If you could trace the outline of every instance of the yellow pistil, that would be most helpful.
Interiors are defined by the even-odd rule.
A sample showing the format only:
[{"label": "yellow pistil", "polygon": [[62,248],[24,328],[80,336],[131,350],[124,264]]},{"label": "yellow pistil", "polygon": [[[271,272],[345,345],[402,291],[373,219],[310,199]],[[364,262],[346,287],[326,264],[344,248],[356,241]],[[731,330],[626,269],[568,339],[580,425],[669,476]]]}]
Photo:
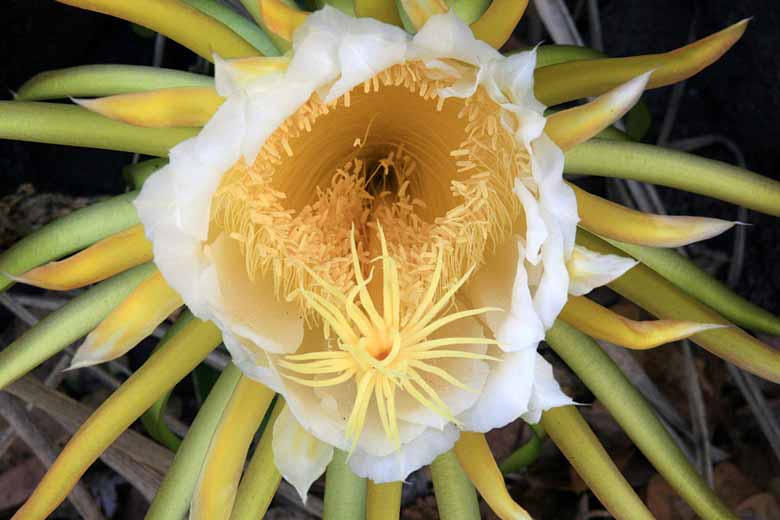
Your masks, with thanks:
[{"label": "yellow pistil", "polygon": [[288,355],[278,363],[284,377],[297,383],[312,387],[330,387],[354,380],[356,388],[356,397],[346,424],[346,437],[352,441],[352,450],[356,446],[364,426],[369,407],[373,398],[385,436],[396,446],[400,445],[396,400],[397,392],[405,392],[423,406],[432,410],[450,422],[459,424],[437,391],[421,374],[431,374],[456,387],[474,391],[435,363],[440,360],[451,358],[478,360],[498,360],[493,356],[461,350],[442,349],[458,345],[475,345],[496,344],[494,340],[478,337],[455,337],[427,339],[443,327],[457,320],[478,315],[495,309],[486,307],[449,313],[444,312],[452,306],[455,294],[467,279],[471,271],[447,289],[439,299],[435,298],[441,279],[443,259],[440,249],[433,276],[424,296],[414,310],[403,311],[397,261],[390,255],[382,226],[377,224],[381,247],[382,279],[379,298],[372,296],[372,272],[367,278],[362,275],[353,226],[351,234],[351,252],[355,270],[355,286],[346,294],[319,277],[318,281],[332,297],[332,301],[310,290],[297,291],[320,315],[327,328],[335,333],[337,349]]}]

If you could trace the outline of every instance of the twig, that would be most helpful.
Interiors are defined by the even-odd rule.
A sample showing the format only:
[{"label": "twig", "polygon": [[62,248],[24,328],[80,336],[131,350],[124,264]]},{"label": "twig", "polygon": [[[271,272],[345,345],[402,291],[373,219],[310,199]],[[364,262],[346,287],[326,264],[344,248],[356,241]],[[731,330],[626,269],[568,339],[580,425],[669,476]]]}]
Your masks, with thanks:
[{"label": "twig", "polygon": [[558,44],[570,44],[582,46],[584,42],[578,31],[569,11],[563,0],[535,0],[535,5],[541,19],[547,30],[550,34],[554,42]]},{"label": "twig", "polygon": [[[0,392],[0,413],[37,457],[47,468],[53,464],[57,456],[46,437],[30,419],[25,410],[24,406],[15,398],[4,392]],[[102,520],[103,516],[93,498],[84,485],[79,482],[72,490],[68,498],[82,517],[88,520]]]},{"label": "twig", "polygon": [[700,469],[704,475],[710,487],[714,489],[714,479],[711,444],[705,406],[698,376],[695,366],[691,345],[687,340],[682,340],[682,346],[685,364],[686,380],[688,388],[688,400],[690,412],[693,422],[694,434],[697,438],[697,459],[700,464]]}]

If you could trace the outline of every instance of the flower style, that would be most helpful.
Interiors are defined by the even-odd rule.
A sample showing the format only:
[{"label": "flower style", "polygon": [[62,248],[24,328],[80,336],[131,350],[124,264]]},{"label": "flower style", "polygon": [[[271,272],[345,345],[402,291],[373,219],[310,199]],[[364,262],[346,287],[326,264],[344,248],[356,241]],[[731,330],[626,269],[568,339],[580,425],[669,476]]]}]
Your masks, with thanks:
[{"label": "flower style", "polygon": [[[536,49],[505,56],[498,53],[526,6],[520,1],[470,2],[487,7],[467,25],[441,1],[398,0],[368,0],[353,3],[356,18],[328,6],[310,14],[278,0],[241,0],[259,26],[212,1],[62,0],[150,26],[215,62],[215,78],[148,68],[78,68],[35,77],[19,90],[20,101],[0,105],[0,135],[169,156],[140,165],[142,188],[41,231],[0,256],[0,290],[14,280],[61,291],[101,282],[60,314],[0,352],[0,388],[91,330],[70,364],[73,369],[121,357],[182,304],[189,309],[171,330],[171,337],[78,431],[17,518],[48,516],[99,453],[223,341],[233,357],[190,430],[152,506],[150,518],[173,516],[256,518],[264,513],[282,475],[305,497],[310,486],[328,467],[328,490],[343,493],[346,485],[332,482],[331,470],[367,477],[370,518],[393,518],[400,503],[400,480],[432,461],[436,490],[463,471],[500,518],[529,518],[511,498],[482,433],[520,418],[541,424],[615,517],[648,519],[650,514],[614,466],[536,349],[544,338],[605,405],[663,475],[703,517],[729,514],[684,458],[648,406],[592,340],[580,332],[633,349],[646,349],[687,337],[713,353],[768,379],[780,380],[780,356],[726,320],[754,330],[780,333],[778,319],[727,291],[668,250],[722,233],[735,223],[706,218],[651,215],[613,204],[563,180],[563,173],[605,173],[681,188],[780,215],[780,184],[720,163],[621,141],[605,130],[632,108],[644,91],[688,78],[720,57],[744,32],[745,21],[668,54],[614,60],[559,56],[539,67]],[[605,283],[661,319],[637,323],[584,296]],[[254,435],[266,417],[268,422],[246,470],[242,472]],[[81,107],[28,102],[70,95]],[[545,108],[587,97],[592,101],[548,115]],[[73,124],[61,132],[33,127],[38,121]],[[51,246],[46,236],[77,227],[79,231]],[[152,436],[171,446],[179,440],[158,432]],[[40,265],[86,247],[70,258]]]},{"label": "flower style", "polygon": [[[433,16],[413,39],[399,28],[368,19],[355,19],[328,7],[314,14],[294,34],[292,57],[284,72],[253,77],[248,60],[217,61],[217,89],[227,100],[198,136],[173,148],[170,164],[149,178],[135,204],[154,248],[155,264],[197,317],[217,323],[236,364],[246,373],[284,396],[291,416],[277,422],[274,444],[278,468],[302,493],[323,471],[335,447],[349,452],[352,470],[377,482],[398,481],[452,447],[460,430],[484,432],[522,416],[535,423],[544,409],[571,403],[555,383],[550,366],[535,350],[566,301],[570,278],[565,264],[571,256],[578,217],[575,194],[562,180],[562,152],[544,133],[544,106],[533,97],[534,51],[505,58],[479,39],[453,14]],[[635,262],[620,258],[602,284],[623,273]],[[313,435],[317,449],[298,450],[299,435]]]}]

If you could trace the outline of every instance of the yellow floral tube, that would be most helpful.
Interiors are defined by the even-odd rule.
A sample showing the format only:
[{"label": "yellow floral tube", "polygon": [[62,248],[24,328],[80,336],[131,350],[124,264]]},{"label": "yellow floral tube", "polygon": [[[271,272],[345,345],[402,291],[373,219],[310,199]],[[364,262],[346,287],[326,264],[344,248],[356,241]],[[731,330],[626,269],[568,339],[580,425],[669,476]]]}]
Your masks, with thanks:
[{"label": "yellow floral tube", "polygon": [[366,508],[366,520],[391,520],[398,519],[400,515],[402,488],[402,482],[398,481],[381,484],[377,484],[369,480],[367,483]]},{"label": "yellow floral tube", "polygon": [[87,469],[113,441],[162,395],[198,365],[221,341],[221,333],[212,323],[194,320],[178,334],[151,356],[147,362],[103,403],[73,436],[30,497],[14,516],[13,520],[45,519],[62,502]]},{"label": "yellow floral tube", "polygon": [[652,520],[653,516],[625,479],[587,423],[574,406],[565,406],[550,409],[543,413],[541,423],[546,431],[583,480],[616,519],[635,520],[643,519]]},{"label": "yellow floral tube", "polygon": [[211,441],[193,498],[190,514],[190,520],[225,520],[230,518],[244,464],[250,444],[275,394],[272,390],[246,376],[242,375],[223,413],[218,427]]},{"label": "yellow floral tube", "polygon": [[52,290],[65,291],[83,287],[104,280],[133,267],[152,260],[152,246],[144,235],[143,227],[139,224],[102,240],[82,251],[64,260],[51,262],[14,278],[18,282]]},{"label": "yellow floral tube", "polygon": [[592,194],[574,185],[569,184],[576,194],[580,219],[579,225],[587,230],[602,236],[628,243],[658,247],[679,247],[716,236],[734,226],[734,222],[711,218],[687,216],[669,216],[645,213],[625,207]]},{"label": "yellow floral tube", "polygon": [[214,52],[224,58],[247,57],[261,54],[254,47],[223,24],[178,0],[57,0],[61,3],[106,14],[133,22],[165,35],[196,53],[205,59],[211,61]]},{"label": "yellow floral tube", "polygon": [[117,95],[95,99],[76,99],[76,103],[103,116],[137,126],[158,128],[171,127],[195,127],[204,126],[224,101],[212,87],[185,87],[183,88],[169,88],[148,92]]},{"label": "yellow floral tube", "polygon": [[[679,289],[648,267],[640,264],[616,280],[610,283],[609,287],[659,318],[685,319],[705,323],[712,323],[730,325],[722,316]],[[691,341],[719,357],[733,364],[771,381],[780,383],[780,354],[763,343],[737,327],[728,327],[698,333],[691,337]],[[620,254],[619,250],[587,232],[577,231],[577,242],[591,250],[607,254]]]},{"label": "yellow floral tube", "polygon": [[670,52],[659,54],[620,58],[613,58],[573,61],[540,68],[535,71],[535,93],[537,98],[548,107],[575,99],[599,95],[645,72],[654,71],[648,83],[648,88],[655,88],[679,82],[692,76],[716,61],[739,40],[747,26],[748,20],[743,20],[731,26],[707,37]]},{"label": "yellow floral tube", "polygon": [[528,0],[493,0],[488,8],[485,12],[478,20],[471,24],[471,28],[476,37],[484,41],[497,49],[503,46],[511,36],[514,29],[522,17],[528,5]]},{"label": "yellow floral tube", "polygon": [[668,320],[634,321],[620,315],[583,296],[570,296],[559,317],[564,321],[577,328],[590,336],[634,350],[644,350],[689,337],[694,334],[710,329],[723,327],[723,325],[713,325],[688,321]]},{"label": "yellow floral tube", "polygon": [[156,271],[145,280],[89,334],[77,351],[70,365],[71,369],[102,363],[122,356],[146,337],[175,310],[182,305],[181,297],[166,283],[159,271]]},{"label": "yellow floral tube", "polygon": [[503,520],[515,519],[520,520],[531,520],[530,515],[512,499],[507,490],[501,473],[486,441],[484,434],[475,432],[461,432],[460,438],[455,445],[454,451],[463,469],[493,512]]}]

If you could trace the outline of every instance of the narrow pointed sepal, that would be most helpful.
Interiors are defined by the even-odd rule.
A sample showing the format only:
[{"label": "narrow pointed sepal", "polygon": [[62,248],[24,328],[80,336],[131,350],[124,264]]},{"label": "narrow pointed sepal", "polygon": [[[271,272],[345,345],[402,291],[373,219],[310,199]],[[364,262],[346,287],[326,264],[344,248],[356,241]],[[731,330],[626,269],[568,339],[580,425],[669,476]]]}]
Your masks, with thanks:
[{"label": "narrow pointed sepal", "polygon": [[604,237],[627,243],[657,247],[680,247],[716,236],[732,228],[735,222],[712,218],[687,216],[669,216],[645,213],[628,208],[589,193],[575,185],[570,185],[575,192],[580,219],[579,225],[587,230]]},{"label": "narrow pointed sepal", "polygon": [[96,329],[89,334],[74,356],[69,369],[75,369],[102,363],[122,356],[146,337],[175,310],[183,304],[181,297],[167,284],[160,273],[156,271],[139,285],[125,300],[104,319]]},{"label": "narrow pointed sepal", "polygon": [[597,287],[605,285],[621,276],[638,263],[636,260],[619,255],[607,254],[607,255],[592,251],[576,244],[567,263],[567,268],[569,275],[569,294],[580,296],[585,295]]},{"label": "narrow pointed sepal", "polygon": [[462,432],[454,448],[455,453],[461,466],[482,497],[497,516],[503,519],[531,520],[531,516],[510,497],[502,475],[486,441],[484,434],[476,432]]},{"label": "narrow pointed sepal", "polygon": [[150,261],[152,257],[152,245],[145,237],[142,225],[136,225],[127,230],[111,236],[64,260],[52,262],[17,276],[7,275],[17,282],[57,291],[68,291],[102,281],[137,265]]},{"label": "narrow pointed sepal", "polygon": [[646,72],[587,103],[555,113],[547,119],[545,131],[548,135],[561,149],[566,150],[593,137],[622,117],[637,103],[643,93],[652,72]]},{"label": "narrow pointed sepal", "polygon": [[405,16],[407,22],[413,27],[407,29],[419,30],[431,16],[438,14],[446,13],[449,9],[444,0],[398,0],[397,2],[402,14],[402,20]]},{"label": "narrow pointed sepal", "polygon": [[169,88],[194,87],[213,87],[214,81],[212,77],[177,70],[146,66],[99,64],[73,67],[47,71],[38,74],[23,84],[16,93],[15,99],[19,101],[30,101],[67,98],[72,97],[97,97]]},{"label": "narrow pointed sepal", "polygon": [[189,520],[217,520],[230,518],[248,450],[256,432],[262,421],[275,393],[263,385],[242,375],[222,415],[220,422],[210,444],[193,497]]},{"label": "narrow pointed sepal", "polygon": [[621,473],[587,423],[573,405],[550,409],[543,413],[541,423],[545,430],[587,485],[616,519],[629,520],[653,520],[653,516]]},{"label": "narrow pointed sepal", "polygon": [[118,436],[139,418],[141,414],[199,364],[221,341],[220,331],[213,324],[194,319],[178,334],[151,356],[141,368],[137,371],[98,408],[73,436],[27,501],[14,515],[14,520],[46,519],[66,497],[70,491],[89,467]]},{"label": "narrow pointed sepal", "polygon": [[493,0],[488,8],[477,21],[471,24],[471,28],[475,36],[497,49],[501,48],[511,36],[515,28],[524,14],[528,4],[528,0]]},{"label": "narrow pointed sepal", "polygon": [[743,20],[731,26],[707,37],[670,52],[660,54],[629,57],[573,61],[540,68],[535,71],[535,93],[537,98],[548,107],[572,100],[599,95],[634,77],[649,71],[654,71],[647,85],[651,89],[671,84],[687,79],[705,68],[717,60],[740,39],[747,26],[748,20]]},{"label": "narrow pointed sepal", "polygon": [[573,296],[568,299],[559,318],[592,337],[603,340],[634,350],[645,350],[686,338],[703,331],[727,326],[723,324],[709,324],[679,320],[659,320],[637,321],[626,318],[595,302],[585,297],[579,296]]},{"label": "narrow pointed sepal", "polygon": [[94,99],[74,99],[73,101],[81,106],[106,117],[124,122],[135,126],[156,128],[177,127],[197,127],[204,126],[217,110],[224,100],[212,87],[186,87],[184,88],[172,88],[140,93],[125,94]]},{"label": "narrow pointed sepal", "polygon": [[308,18],[308,13],[296,8],[290,6],[279,0],[259,0],[259,13],[263,26],[276,37],[287,42],[291,42],[294,31]]},{"label": "narrow pointed sepal", "polygon": [[[729,325],[731,324],[711,308],[676,287],[660,275],[645,265],[640,264],[609,284],[610,288],[661,319],[682,319],[704,323],[713,323]],[[747,371],[774,382],[780,382],[780,353],[739,328],[731,326],[729,327],[703,331],[691,337],[691,341],[719,357]],[[619,254],[620,251],[586,231],[578,230],[577,243],[604,254]]]},{"label": "narrow pointed sepal", "polygon": [[146,27],[162,34],[188,48],[209,61],[214,51],[225,57],[244,57],[260,54],[253,46],[222,23],[179,0],[57,0],[62,3],[120,18]]}]

